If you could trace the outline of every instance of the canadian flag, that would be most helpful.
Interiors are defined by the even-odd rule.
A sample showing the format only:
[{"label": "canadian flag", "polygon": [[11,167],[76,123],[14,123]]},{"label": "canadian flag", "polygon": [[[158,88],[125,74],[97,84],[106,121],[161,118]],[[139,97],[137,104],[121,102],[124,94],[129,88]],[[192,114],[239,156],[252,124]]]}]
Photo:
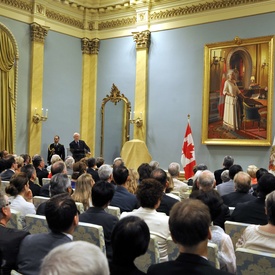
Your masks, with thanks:
[{"label": "canadian flag", "polygon": [[181,162],[184,169],[185,174],[185,178],[186,180],[193,176],[194,175],[193,170],[193,168],[196,164],[195,157],[195,150],[194,143],[192,135],[191,127],[190,126],[189,120],[188,118],[188,122],[182,147],[182,151]]}]

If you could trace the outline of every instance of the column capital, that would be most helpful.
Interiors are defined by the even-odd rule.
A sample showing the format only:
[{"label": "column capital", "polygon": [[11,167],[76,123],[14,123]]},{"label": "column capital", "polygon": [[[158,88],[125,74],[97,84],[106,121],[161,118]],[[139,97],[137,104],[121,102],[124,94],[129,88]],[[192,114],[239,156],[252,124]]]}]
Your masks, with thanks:
[{"label": "column capital", "polygon": [[31,29],[31,39],[32,41],[44,43],[45,38],[47,35],[49,28],[49,27],[42,26],[34,22],[30,25]]},{"label": "column capital", "polygon": [[90,39],[86,37],[85,37],[81,39],[82,43],[82,53],[85,54],[98,54],[99,51],[100,41],[98,38]]},{"label": "column capital", "polygon": [[150,43],[150,38],[151,32],[148,30],[144,30],[146,31],[136,32],[132,32],[133,36],[134,42],[136,42],[136,49],[141,49],[139,48],[147,49],[145,48],[149,49]]}]

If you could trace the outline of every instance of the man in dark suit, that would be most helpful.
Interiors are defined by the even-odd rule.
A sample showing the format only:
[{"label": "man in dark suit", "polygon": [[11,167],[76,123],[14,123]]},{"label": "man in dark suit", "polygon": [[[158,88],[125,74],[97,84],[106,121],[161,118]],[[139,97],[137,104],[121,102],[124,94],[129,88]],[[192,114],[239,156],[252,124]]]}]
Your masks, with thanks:
[{"label": "man in dark suit", "polygon": [[180,255],[178,257],[175,261],[170,261],[150,266],[147,272],[148,275],[160,275],[171,274],[176,275],[180,274],[205,275],[210,275],[229,274],[229,273],[219,270],[212,266],[207,259],[207,247],[208,239],[211,239],[211,233],[210,229],[211,219],[208,207],[205,204],[198,200],[194,200],[190,199],[179,202],[173,207],[170,213],[169,226],[172,238],[179,246]]},{"label": "man in dark suit", "polygon": [[73,238],[72,235],[78,223],[78,214],[75,202],[73,200],[68,194],[60,194],[53,197],[46,202],[45,213],[50,232],[30,235],[25,238],[22,242],[20,248],[17,260],[19,272],[25,275],[35,275],[39,274],[40,266],[44,257],[54,248],[64,243],[71,242]]},{"label": "man in dark suit", "polygon": [[237,203],[241,203],[254,200],[257,198],[251,194],[249,194],[249,190],[251,189],[251,179],[249,175],[245,172],[240,172],[235,175],[234,180],[235,188],[235,192],[230,193],[226,195],[222,196],[222,198],[225,204],[230,207],[235,207]]},{"label": "man in dark suit", "polygon": [[47,178],[48,176],[48,172],[46,168],[45,167],[45,163],[43,158],[39,155],[35,155],[33,158],[32,163],[33,161],[33,166],[34,166],[36,171],[37,177],[39,181],[40,186],[42,186],[42,178]]},{"label": "man in dark suit", "polygon": [[14,156],[10,155],[5,161],[6,169],[0,174],[1,180],[5,181],[9,181],[11,177],[15,174],[15,170],[17,169],[17,164],[15,159]]},{"label": "man in dark suit", "polygon": [[69,145],[71,153],[73,154],[73,158],[75,159],[75,163],[76,162],[85,157],[86,154],[90,154],[90,149],[85,142],[86,141],[80,140],[80,134],[78,133],[74,133],[73,138],[75,139]]},{"label": "man in dark suit", "polygon": [[33,196],[39,196],[40,194],[40,192],[41,186],[35,183],[36,177],[37,179],[36,172],[36,171],[33,165],[32,164],[28,164],[24,166],[22,166],[21,171],[22,172],[26,173],[27,176],[29,180],[29,188],[31,189]]},{"label": "man in dark suit", "polygon": [[129,178],[129,173],[128,169],[124,166],[118,166],[113,169],[113,178],[116,185],[115,193],[112,200],[111,201],[110,206],[115,206],[120,208],[121,213],[125,211],[130,213],[134,209],[138,208],[138,202],[136,196],[131,193],[127,190],[127,181]]},{"label": "man in dark suit", "polygon": [[163,191],[164,193],[160,203],[160,205],[156,210],[159,212],[164,212],[168,216],[171,209],[176,202],[178,202],[179,201],[165,194],[166,189],[169,185],[169,183],[166,172],[162,169],[158,168],[152,171],[150,177],[155,179],[159,181],[162,185],[164,189]]},{"label": "man in dark suit", "polygon": [[216,185],[218,185],[222,183],[221,175],[224,170],[229,170],[229,169],[234,163],[234,158],[230,156],[225,156],[223,162],[223,168],[221,169],[219,169],[215,171],[214,172],[216,183]]},{"label": "man in dark suit", "polygon": [[6,227],[9,220],[10,220],[11,214],[8,197],[1,192],[0,193],[0,252],[1,256],[0,263],[0,274],[6,275],[10,274],[12,269],[17,270],[16,259],[19,251],[19,247],[21,242],[29,233],[29,232],[24,231]]},{"label": "man in dark suit", "polygon": [[104,181],[99,181],[95,183],[92,189],[92,198],[93,206],[79,216],[79,221],[82,222],[90,223],[102,226],[104,231],[104,235],[106,247],[106,252],[108,259],[112,259],[111,239],[111,235],[114,227],[118,221],[118,218],[104,211],[104,209],[107,208],[114,195],[114,186],[108,182]]},{"label": "man in dark suit", "polygon": [[64,145],[63,145],[59,143],[60,138],[57,134],[55,137],[54,135],[54,143],[50,144],[48,148],[48,155],[47,160],[48,164],[51,164],[51,157],[55,154],[59,155],[62,160],[64,161],[65,159],[65,150]]},{"label": "man in dark suit", "polygon": [[270,173],[266,173],[261,176],[258,182],[258,187],[257,189],[258,193],[258,197],[254,200],[243,203],[238,203],[235,208],[235,209],[231,215],[231,220],[238,222],[263,225],[267,224],[267,217],[265,211],[265,201],[266,195],[275,190],[275,177]]},{"label": "man in dark suit", "polygon": [[89,158],[88,161],[88,166],[87,173],[91,174],[95,182],[99,181],[99,177],[96,164],[96,159],[94,158]]}]

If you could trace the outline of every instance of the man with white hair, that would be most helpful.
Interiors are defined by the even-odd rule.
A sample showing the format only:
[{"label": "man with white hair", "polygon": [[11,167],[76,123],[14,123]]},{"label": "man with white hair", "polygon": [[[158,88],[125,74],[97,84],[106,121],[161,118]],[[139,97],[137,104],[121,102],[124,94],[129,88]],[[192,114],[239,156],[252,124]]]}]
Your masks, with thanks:
[{"label": "man with white hair", "polygon": [[85,157],[86,154],[90,154],[90,149],[86,143],[82,140],[80,140],[80,134],[76,132],[73,136],[74,140],[69,144],[70,150],[73,155],[73,157],[75,160],[75,162],[77,162],[81,159]]},{"label": "man with white hair", "polygon": [[76,274],[89,275],[93,274],[102,275],[110,275],[109,270],[107,258],[99,248],[93,244],[83,241],[75,241],[69,243],[63,244],[53,249],[43,260],[40,271],[40,275],[68,274]]},{"label": "man with white hair", "polygon": [[213,189],[214,187],[215,189],[215,182],[216,184],[214,173],[208,170],[203,170],[198,177],[197,184],[199,189],[205,191],[205,192]]},{"label": "man with white hair", "polygon": [[101,181],[102,180],[107,181],[111,183],[113,179],[113,169],[110,165],[106,164],[103,164],[98,170],[98,175]]},{"label": "man with white hair", "polygon": [[180,167],[179,163],[173,162],[171,163],[170,163],[168,167],[168,171],[172,178],[174,184],[174,188],[173,190],[181,192],[186,192],[188,189],[188,185],[185,183],[179,180],[178,178],[180,174]]}]

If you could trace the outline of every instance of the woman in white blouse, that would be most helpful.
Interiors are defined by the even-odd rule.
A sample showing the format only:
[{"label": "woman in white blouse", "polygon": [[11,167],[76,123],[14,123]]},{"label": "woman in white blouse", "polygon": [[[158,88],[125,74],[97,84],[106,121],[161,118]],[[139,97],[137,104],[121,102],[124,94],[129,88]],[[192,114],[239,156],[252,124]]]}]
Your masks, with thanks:
[{"label": "woman in white blouse", "polygon": [[29,181],[27,175],[24,173],[20,172],[20,173],[13,175],[11,179],[10,180],[10,185],[6,187],[6,190],[5,190],[7,194],[13,197],[11,201],[11,206],[10,204],[11,209],[15,210],[20,212],[21,220],[23,228],[26,228],[25,217],[28,214],[36,214],[35,206],[34,205],[32,201],[32,192],[29,187]]}]

